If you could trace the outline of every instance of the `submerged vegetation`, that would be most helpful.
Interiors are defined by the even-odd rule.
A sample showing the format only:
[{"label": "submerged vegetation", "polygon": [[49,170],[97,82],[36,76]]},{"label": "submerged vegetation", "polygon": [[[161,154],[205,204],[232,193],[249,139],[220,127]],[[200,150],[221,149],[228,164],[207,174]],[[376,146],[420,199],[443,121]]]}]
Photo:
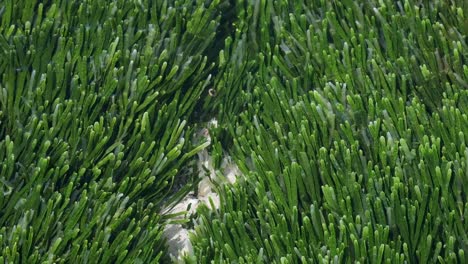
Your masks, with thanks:
[{"label": "submerged vegetation", "polygon": [[[222,158],[227,153],[242,171],[234,184],[219,184],[220,208],[200,207],[193,221],[194,231],[190,238],[195,252],[185,257],[188,263],[418,263],[464,263],[468,261],[468,46],[468,3],[464,1],[376,1],[269,0],[91,1],[5,1],[0,6],[0,263],[169,263],[163,228],[176,217],[165,212],[195,188],[199,178],[195,172],[196,153],[207,148],[219,175],[223,177]],[[218,127],[210,129],[211,143],[194,141],[193,134],[211,118],[216,118]]]}]

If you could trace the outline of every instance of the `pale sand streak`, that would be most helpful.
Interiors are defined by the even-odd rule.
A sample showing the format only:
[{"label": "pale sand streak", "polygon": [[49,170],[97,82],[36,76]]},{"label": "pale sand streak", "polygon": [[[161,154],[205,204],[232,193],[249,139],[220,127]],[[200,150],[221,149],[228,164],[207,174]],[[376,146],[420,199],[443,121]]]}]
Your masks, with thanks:
[{"label": "pale sand streak", "polygon": [[[205,149],[198,154],[198,172],[201,178],[203,177],[198,187],[198,192],[196,198],[193,192],[189,193],[184,199],[171,210],[167,213],[175,213],[185,211],[191,203],[191,206],[187,216],[187,217],[194,213],[199,205],[204,203],[210,207],[210,198],[214,205],[215,209],[219,209],[219,197],[217,193],[215,193],[210,179],[216,179],[215,169],[212,164],[212,159],[209,155],[208,151]],[[169,253],[176,263],[182,263],[182,258],[184,254],[190,255],[193,254],[193,250],[192,245],[189,239],[189,233],[193,231],[185,228],[179,224],[171,224],[166,226],[164,233],[168,241]],[[240,174],[238,167],[232,162],[229,156],[224,156],[222,164],[222,170],[226,179],[230,183],[234,183]],[[206,127],[197,134],[204,137],[210,142],[211,140]],[[212,120],[208,126],[216,126],[218,121]],[[209,171],[209,177],[205,175],[204,167]]]}]

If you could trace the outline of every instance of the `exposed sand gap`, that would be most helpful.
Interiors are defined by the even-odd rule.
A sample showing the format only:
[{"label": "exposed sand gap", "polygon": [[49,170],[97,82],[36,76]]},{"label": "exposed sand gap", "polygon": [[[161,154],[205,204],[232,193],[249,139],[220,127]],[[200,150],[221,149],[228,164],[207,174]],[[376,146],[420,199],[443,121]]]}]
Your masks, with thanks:
[{"label": "exposed sand gap", "polygon": [[[215,192],[213,184],[211,179],[217,179],[216,171],[213,165],[213,161],[207,149],[203,149],[198,155],[198,174],[202,179],[199,184],[197,193],[191,192],[179,203],[167,213],[176,213],[184,211],[191,206],[187,213],[187,218],[195,213],[197,208],[201,204],[205,204],[211,208],[210,198],[213,204],[214,209],[218,209],[220,202],[219,195]],[[179,224],[170,224],[166,226],[164,233],[168,241],[169,253],[174,261],[181,263],[182,259],[185,254],[189,255],[193,254],[193,250],[192,245],[189,239],[189,233],[194,230],[188,229]],[[240,172],[236,164],[232,162],[230,157],[227,155],[223,157],[221,168],[228,183],[234,183]],[[217,126],[217,121],[214,119],[208,123],[208,127],[200,130],[197,135],[201,139],[205,138],[210,143],[211,139],[208,128]]]}]

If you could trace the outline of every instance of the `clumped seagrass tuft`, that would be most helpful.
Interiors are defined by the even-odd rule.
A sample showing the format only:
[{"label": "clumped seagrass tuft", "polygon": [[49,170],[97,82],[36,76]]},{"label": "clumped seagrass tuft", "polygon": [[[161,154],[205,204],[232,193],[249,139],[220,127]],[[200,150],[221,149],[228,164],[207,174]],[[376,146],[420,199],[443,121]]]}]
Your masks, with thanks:
[{"label": "clumped seagrass tuft", "polygon": [[[212,66],[206,59],[213,44],[219,22],[217,8],[218,2],[167,1],[4,1],[0,5],[1,22],[0,33],[0,189],[0,263],[151,263],[162,261],[166,256],[162,233],[164,225],[172,217],[162,214],[161,210],[179,201],[191,188],[194,177],[181,175],[192,161],[192,157],[207,144],[193,145],[190,141],[193,124],[186,123],[209,81]],[[173,189],[174,181],[183,176],[187,185],[180,189]]]},{"label": "clumped seagrass tuft", "polygon": [[[230,153],[244,175],[236,184],[220,188],[222,207],[218,210],[200,209],[195,233],[192,237],[198,262],[233,263],[349,263],[356,261],[367,263],[453,263],[467,262],[468,238],[468,198],[468,150],[466,146],[468,126],[468,58],[466,12],[468,7],[464,1],[437,1],[425,4],[408,1],[238,1],[238,30],[246,33],[244,38],[237,37],[239,43],[249,43],[230,56],[245,56],[244,66],[232,65],[226,72],[244,69],[243,84],[238,89],[248,104],[229,124],[233,146]],[[213,149],[213,156],[219,155],[219,150]]]}]

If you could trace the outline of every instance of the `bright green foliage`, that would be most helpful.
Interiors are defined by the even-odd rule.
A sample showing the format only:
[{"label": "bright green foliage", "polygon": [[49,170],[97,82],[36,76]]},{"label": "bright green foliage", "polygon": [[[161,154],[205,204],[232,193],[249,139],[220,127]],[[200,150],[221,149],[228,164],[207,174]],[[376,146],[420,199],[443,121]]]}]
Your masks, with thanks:
[{"label": "bright green foliage", "polygon": [[[231,57],[249,54],[243,65],[248,69],[244,76],[248,86],[244,90],[243,99],[248,105],[236,122],[229,124],[234,142],[232,153],[244,176],[235,184],[221,189],[222,204],[218,212],[201,208],[196,234],[192,237],[199,263],[350,263],[356,261],[368,263],[436,263],[466,263],[468,247],[468,148],[468,58],[466,14],[468,7],[465,1],[431,1],[426,4],[404,1],[238,1],[239,30],[246,32],[246,47],[235,51]],[[233,65],[227,72],[236,72],[240,65]],[[213,149],[213,156],[219,156],[219,151]]]},{"label": "bright green foliage", "polygon": [[207,60],[207,52],[213,44],[219,20],[216,9],[218,3],[182,1],[36,1],[3,1],[0,5],[0,53],[0,263],[153,263],[165,257],[162,227],[167,220],[161,210],[177,201],[190,190],[192,179],[185,175],[186,188],[173,190],[174,181],[188,168],[191,157],[205,146],[193,146],[186,140],[192,137],[186,121],[208,84],[211,65]]},{"label": "bright green foliage", "polygon": [[220,126],[211,129],[211,154],[218,169],[226,151],[244,173],[234,185],[220,185],[221,207],[217,209],[199,208],[192,241],[196,255],[187,257],[187,262],[202,263],[435,263],[468,263],[468,148],[468,2],[460,0],[447,1],[373,0],[358,1],[292,0],[181,0],[50,1],[0,0],[0,263],[168,263],[162,229],[174,217],[163,212],[177,202],[198,182],[192,173],[193,156],[209,144],[192,142],[193,130],[215,116]]}]

